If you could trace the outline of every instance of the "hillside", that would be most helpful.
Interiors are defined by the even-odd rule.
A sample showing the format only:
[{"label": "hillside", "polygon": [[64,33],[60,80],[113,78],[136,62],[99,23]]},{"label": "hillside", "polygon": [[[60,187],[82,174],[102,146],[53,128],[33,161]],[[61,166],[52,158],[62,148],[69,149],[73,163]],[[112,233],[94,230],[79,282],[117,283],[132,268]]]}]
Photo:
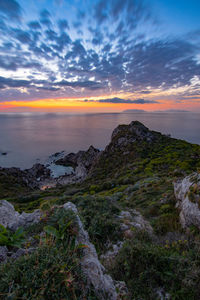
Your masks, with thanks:
[{"label": "hillside", "polygon": [[[134,121],[127,125],[119,125],[113,132],[109,145],[101,152],[91,146],[86,152],[81,151],[76,154],[71,154],[59,160],[56,164],[74,167],[74,174],[56,180],[53,189],[39,190],[38,177],[45,182],[50,179],[50,173],[41,165],[25,171],[14,168],[8,169],[0,168],[0,199],[9,201],[0,201],[0,224],[5,226],[0,228],[0,290],[1,299],[138,299],[200,299],[200,281],[200,240],[199,236],[200,224],[200,146],[176,139],[150,130],[138,121]],[[13,204],[15,209],[9,203]]]}]

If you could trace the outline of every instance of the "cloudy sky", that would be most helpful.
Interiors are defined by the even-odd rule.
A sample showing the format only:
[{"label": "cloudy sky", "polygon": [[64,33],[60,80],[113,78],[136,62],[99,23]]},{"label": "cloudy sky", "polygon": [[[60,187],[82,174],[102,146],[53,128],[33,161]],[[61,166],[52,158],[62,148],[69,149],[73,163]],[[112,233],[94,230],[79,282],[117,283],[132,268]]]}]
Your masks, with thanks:
[{"label": "cloudy sky", "polygon": [[165,110],[166,109],[185,109],[200,112],[200,0],[194,0],[93,0],[0,0],[0,111],[38,111],[42,110],[51,111],[119,111],[125,109]]}]

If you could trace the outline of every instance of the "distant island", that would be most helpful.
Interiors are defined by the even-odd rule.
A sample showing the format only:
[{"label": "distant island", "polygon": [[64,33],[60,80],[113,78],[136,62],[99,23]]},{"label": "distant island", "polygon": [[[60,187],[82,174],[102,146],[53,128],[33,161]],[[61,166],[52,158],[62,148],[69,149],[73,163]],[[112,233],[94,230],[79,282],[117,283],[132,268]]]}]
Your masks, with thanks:
[{"label": "distant island", "polygon": [[141,109],[128,109],[123,111],[121,112],[124,113],[136,113],[134,112],[139,113],[144,113],[149,112]]},{"label": "distant island", "polygon": [[148,111],[140,109],[128,109],[121,112],[124,113],[187,113],[191,111],[183,110],[178,110],[174,109],[164,110],[152,111]]}]

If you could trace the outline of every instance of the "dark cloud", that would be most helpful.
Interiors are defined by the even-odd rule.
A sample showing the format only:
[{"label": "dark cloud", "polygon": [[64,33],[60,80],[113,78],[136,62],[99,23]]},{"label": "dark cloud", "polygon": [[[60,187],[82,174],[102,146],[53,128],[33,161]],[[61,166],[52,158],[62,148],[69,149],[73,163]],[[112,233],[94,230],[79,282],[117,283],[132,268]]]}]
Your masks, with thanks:
[{"label": "dark cloud", "polygon": [[31,21],[33,22],[29,22],[28,25],[31,29],[36,30],[41,29],[41,26],[39,22],[37,21]]},{"label": "dark cloud", "polygon": [[139,93],[144,94],[151,94],[151,91],[142,91]]},{"label": "dark cloud", "polygon": [[47,27],[51,27],[52,26],[51,19],[51,15],[48,10],[45,9],[41,11],[40,16],[40,22]]},{"label": "dark cloud", "polygon": [[3,89],[7,87],[17,88],[22,87],[26,87],[30,86],[30,81],[26,80],[16,80],[9,78],[1,77],[0,75],[0,89]]},{"label": "dark cloud", "polygon": [[76,81],[72,82],[64,80],[60,82],[56,82],[55,85],[58,86],[67,86],[71,87],[86,88],[91,90],[95,90],[103,88],[102,84],[98,82],[90,81]]},{"label": "dark cloud", "polygon": [[25,57],[22,57],[14,55],[10,56],[6,55],[0,55],[0,68],[7,70],[15,71],[20,68],[29,69],[38,69],[40,70],[42,66],[39,62],[40,61],[32,60],[30,58],[26,59]]},{"label": "dark cloud", "polygon": [[122,104],[122,103],[127,104],[148,104],[157,103],[157,101],[152,100],[138,99],[132,100],[128,99],[124,99],[115,97],[113,98],[104,99],[94,100],[86,99],[83,101],[88,102],[94,102],[107,103]]},{"label": "dark cloud", "polygon": [[50,87],[37,87],[38,90],[43,90],[56,92],[56,91],[60,90],[60,88]]},{"label": "dark cloud", "polygon": [[134,84],[138,87],[145,88],[143,87],[149,86],[156,88],[162,87],[163,88],[169,88],[176,84],[176,85],[181,86],[189,84],[194,75],[200,75],[200,66],[194,59],[196,51],[194,46],[186,41],[176,39],[178,40],[166,41],[155,41],[147,44],[143,42],[133,47],[131,47],[126,51],[126,55],[130,57],[127,67],[127,73],[126,79],[129,84]]},{"label": "dark cloud", "polygon": [[29,44],[31,42],[31,38],[29,33],[25,31],[19,29],[15,29],[13,30],[15,35],[15,36],[17,40],[23,44]]},{"label": "dark cloud", "polygon": [[69,25],[67,21],[68,20],[63,19],[59,19],[61,20],[58,20],[58,26],[61,31],[68,29],[69,29]]},{"label": "dark cloud", "polygon": [[14,21],[19,21],[21,18],[22,11],[21,7],[18,3],[17,1],[13,0],[0,0],[0,15],[1,13],[10,19],[12,19]]}]

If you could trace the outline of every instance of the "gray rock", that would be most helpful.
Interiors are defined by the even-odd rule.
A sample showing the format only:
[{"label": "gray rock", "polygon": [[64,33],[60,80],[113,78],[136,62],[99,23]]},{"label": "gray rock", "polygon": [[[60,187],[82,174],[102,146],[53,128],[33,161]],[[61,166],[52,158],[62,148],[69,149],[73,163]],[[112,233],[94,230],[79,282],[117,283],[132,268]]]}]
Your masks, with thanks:
[{"label": "gray rock", "polygon": [[144,230],[148,232],[150,234],[148,235],[153,235],[153,229],[149,222],[146,220],[144,218],[138,211],[134,210],[129,210],[131,211],[121,211],[120,215],[117,217],[119,218],[121,222],[121,226],[120,227],[121,231],[126,232],[130,230],[132,226],[133,227],[136,228],[140,230]]},{"label": "gray rock", "polygon": [[109,249],[110,248],[105,254],[101,255],[101,257],[100,257],[105,267],[109,269],[114,265],[116,257],[118,254],[123,245],[124,242],[120,241],[115,244],[113,244],[109,245]]},{"label": "gray rock", "polygon": [[6,246],[0,246],[0,263],[8,261],[7,260],[7,258],[8,250]]},{"label": "gray rock", "polygon": [[190,175],[181,180],[174,182],[174,188],[175,196],[177,200],[177,205],[175,205],[179,208],[180,212],[180,222],[183,228],[189,227],[189,226],[193,225],[197,226],[200,230],[200,174],[198,173],[194,173]]},{"label": "gray rock", "polygon": [[0,200],[0,224],[1,224],[5,227],[15,231],[16,230],[20,227],[27,227],[32,224],[37,223],[39,222],[42,215],[41,211],[40,210],[36,210],[32,213],[28,213],[22,212],[24,213],[20,214],[16,211],[15,210],[13,205],[7,201],[5,200]]},{"label": "gray rock", "polygon": [[83,250],[84,254],[81,263],[82,270],[88,281],[88,285],[92,285],[95,291],[97,297],[102,300],[117,300],[118,297],[114,283],[113,279],[109,275],[105,274],[105,269],[98,259],[97,253],[94,244],[90,243],[88,233],[84,229],[83,225],[78,215],[78,212],[76,207],[73,203],[69,202],[63,205],[64,209],[68,210],[72,210],[76,215],[76,219],[79,227],[79,231],[77,237],[77,243],[85,244],[88,247]]}]

